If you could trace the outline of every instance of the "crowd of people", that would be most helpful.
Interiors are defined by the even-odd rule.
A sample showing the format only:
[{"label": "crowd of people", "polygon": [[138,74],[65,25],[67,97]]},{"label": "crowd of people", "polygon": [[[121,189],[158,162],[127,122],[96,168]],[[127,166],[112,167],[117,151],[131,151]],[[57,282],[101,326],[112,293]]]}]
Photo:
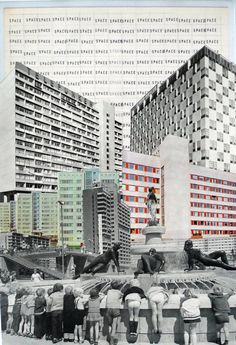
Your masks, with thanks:
[{"label": "crowd of people", "polygon": [[[99,335],[103,325],[108,325],[108,340],[111,345],[117,344],[118,338],[118,332],[120,324],[122,304],[128,309],[129,317],[128,334],[137,338],[140,307],[142,299],[148,299],[152,315],[152,333],[162,335],[163,325],[162,309],[169,299],[169,292],[155,281],[145,293],[141,287],[138,278],[133,278],[125,291],[121,291],[121,283],[115,280],[111,282],[110,287],[106,294],[99,292],[96,288],[92,288],[87,296],[81,287],[63,286],[60,282],[56,283],[46,291],[41,287],[34,290],[30,287],[17,287],[11,291],[12,284],[6,284],[0,288],[1,316],[2,330],[11,335],[25,336],[33,338],[50,340],[54,343],[61,341],[83,343],[86,333],[91,345],[98,345]],[[191,289],[185,289],[180,296],[180,312],[184,326],[183,332],[185,345],[191,344],[197,345],[196,327],[201,320],[199,299]],[[209,295],[217,326],[217,344],[227,345],[229,340],[229,330],[228,326],[230,310],[228,299],[234,292],[224,294],[222,288],[215,285]],[[221,342],[222,332],[224,336],[224,343]],[[84,329],[85,323],[89,329]]]}]

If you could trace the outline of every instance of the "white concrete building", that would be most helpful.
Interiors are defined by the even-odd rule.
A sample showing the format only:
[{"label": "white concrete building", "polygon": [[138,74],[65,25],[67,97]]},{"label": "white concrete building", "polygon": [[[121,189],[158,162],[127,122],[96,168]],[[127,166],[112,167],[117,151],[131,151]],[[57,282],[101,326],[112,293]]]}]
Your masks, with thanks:
[{"label": "white concrete building", "polygon": [[[95,108],[95,104],[89,100],[32,70],[18,62],[15,67],[0,84],[0,105],[1,117],[0,140],[0,192],[9,195],[9,199],[13,199],[12,194],[25,191],[55,191],[57,183],[57,176],[59,171],[77,171],[85,167],[98,166],[105,162],[104,169],[121,170],[122,129],[120,124],[115,119],[114,108],[105,103],[100,106],[100,112]],[[100,144],[104,151],[98,149]]]},{"label": "white concrete building", "polygon": [[147,154],[152,154],[165,138],[169,134],[185,138],[189,140],[189,162],[198,165],[217,170],[236,173],[236,130],[235,107],[236,92],[235,88],[236,78],[236,65],[204,46],[162,84],[151,89],[131,110],[131,151]]},{"label": "white concrete building", "polygon": [[122,123],[118,122],[115,117],[115,108],[110,104],[106,102],[102,101],[95,105],[95,108],[98,110],[99,114],[99,166],[102,172],[108,170],[112,171],[114,170],[120,172],[122,171],[122,148],[123,144],[122,133]]}]

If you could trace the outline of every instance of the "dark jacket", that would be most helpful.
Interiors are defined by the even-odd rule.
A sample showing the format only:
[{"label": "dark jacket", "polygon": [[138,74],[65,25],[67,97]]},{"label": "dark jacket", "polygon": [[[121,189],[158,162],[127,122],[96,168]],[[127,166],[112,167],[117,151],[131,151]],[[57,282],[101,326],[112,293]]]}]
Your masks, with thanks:
[{"label": "dark jacket", "polygon": [[46,301],[45,297],[41,296],[37,296],[35,300],[35,306],[34,311],[35,315],[40,315],[44,313],[46,309]]},{"label": "dark jacket", "polygon": [[210,299],[212,304],[212,308],[215,314],[216,313],[230,313],[230,307],[228,302],[228,298],[235,293],[232,291],[227,294],[219,293],[209,293],[208,296]]},{"label": "dark jacket", "polygon": [[128,288],[125,292],[123,296],[123,302],[125,301],[125,297],[129,294],[133,293],[137,293],[139,294],[141,298],[146,298],[146,297],[143,290],[139,287],[135,286]]}]

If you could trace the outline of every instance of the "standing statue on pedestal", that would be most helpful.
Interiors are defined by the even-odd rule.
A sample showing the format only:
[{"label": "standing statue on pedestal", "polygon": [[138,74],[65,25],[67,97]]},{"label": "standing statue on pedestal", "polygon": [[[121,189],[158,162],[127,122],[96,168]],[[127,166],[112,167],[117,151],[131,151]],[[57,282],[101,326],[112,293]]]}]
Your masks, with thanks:
[{"label": "standing statue on pedestal", "polygon": [[119,257],[119,252],[118,252],[121,246],[122,245],[118,242],[117,242],[109,249],[104,253],[96,257],[89,265],[85,267],[82,273],[92,273],[93,275],[98,272],[104,270],[108,265],[111,260],[115,263],[115,265],[117,268],[118,272],[120,272]]},{"label": "standing statue on pedestal", "polygon": [[[193,244],[192,240],[187,240],[186,242],[185,240],[184,251],[187,253],[188,257],[188,266],[189,266],[187,270],[189,271],[194,269],[195,267],[199,269],[200,268],[207,266],[219,267],[224,269],[227,270],[236,270],[236,267],[232,266],[229,265],[225,251],[215,251],[209,254],[202,253],[200,249],[196,248],[193,248]],[[218,260],[220,257],[221,261]]]},{"label": "standing statue on pedestal", "polygon": [[149,212],[151,216],[151,220],[149,220],[148,225],[152,226],[153,225],[157,225],[158,222],[156,218],[156,214],[157,206],[158,202],[156,196],[154,192],[155,191],[154,187],[150,187],[149,190],[149,194],[148,192],[146,204]]}]

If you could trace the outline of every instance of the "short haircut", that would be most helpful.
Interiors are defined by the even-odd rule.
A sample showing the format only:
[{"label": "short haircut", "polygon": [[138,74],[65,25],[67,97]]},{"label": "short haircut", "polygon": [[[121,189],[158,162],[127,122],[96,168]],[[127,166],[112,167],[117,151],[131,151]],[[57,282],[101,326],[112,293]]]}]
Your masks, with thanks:
[{"label": "short haircut", "polygon": [[54,284],[53,288],[53,292],[59,292],[63,290],[63,285],[61,283],[58,283]]}]

